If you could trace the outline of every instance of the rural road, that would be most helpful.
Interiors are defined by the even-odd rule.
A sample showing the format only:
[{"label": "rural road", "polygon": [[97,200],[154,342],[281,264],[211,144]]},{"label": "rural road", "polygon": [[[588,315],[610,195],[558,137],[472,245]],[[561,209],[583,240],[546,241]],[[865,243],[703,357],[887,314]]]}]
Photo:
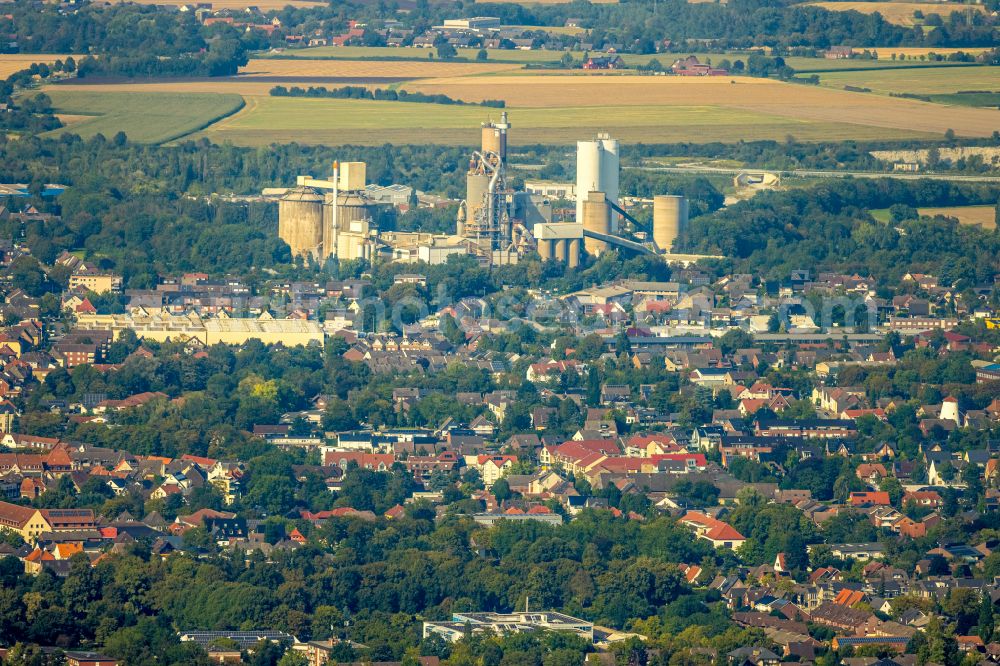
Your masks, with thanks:
[{"label": "rural road", "polygon": [[679,167],[631,166],[623,166],[622,169],[629,169],[668,173],[687,174],[696,174],[737,175],[744,172],[753,173],[761,172],[774,173],[781,177],[820,178],[845,178],[849,177],[874,179],[889,178],[905,180],[934,180],[991,183],[1000,183],[1000,176],[989,176],[931,173],[916,174],[910,173],[884,172],[843,171],[825,170],[802,170],[778,171],[766,169],[742,168],[743,169],[700,166]]}]

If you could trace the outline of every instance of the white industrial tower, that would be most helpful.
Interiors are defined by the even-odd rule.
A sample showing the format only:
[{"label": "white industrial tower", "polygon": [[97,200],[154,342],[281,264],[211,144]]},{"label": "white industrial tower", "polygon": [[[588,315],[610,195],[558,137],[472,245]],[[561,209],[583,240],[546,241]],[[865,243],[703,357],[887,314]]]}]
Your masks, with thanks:
[{"label": "white industrial tower", "polygon": [[[584,204],[590,192],[603,192],[609,202],[615,205],[619,205],[619,142],[603,132],[593,141],[578,141],[577,148],[576,215],[577,222],[582,222]],[[618,214],[612,214],[611,227],[612,233],[619,233]]]}]

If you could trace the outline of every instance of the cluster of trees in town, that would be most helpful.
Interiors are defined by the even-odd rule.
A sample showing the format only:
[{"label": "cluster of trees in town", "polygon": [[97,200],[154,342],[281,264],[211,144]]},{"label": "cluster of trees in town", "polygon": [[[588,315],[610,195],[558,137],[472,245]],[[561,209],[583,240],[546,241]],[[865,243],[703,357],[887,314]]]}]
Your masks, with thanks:
[{"label": "cluster of trees in town", "polygon": [[4,17],[0,17],[0,32],[17,36],[18,51],[29,53],[81,53],[92,54],[80,60],[76,73],[78,77],[99,76],[148,77],[161,76],[222,76],[235,74],[247,61],[247,51],[261,46],[253,41],[254,37],[225,24],[203,26],[192,12],[164,11],[155,7],[138,5],[86,6],[72,12],[61,11],[59,7],[16,3]]},{"label": "cluster of trees in town", "polygon": [[494,108],[504,108],[506,103],[502,100],[484,100],[480,102],[467,102],[455,99],[443,94],[428,94],[403,90],[383,89],[379,88],[371,89],[364,86],[347,86],[330,89],[322,86],[316,87],[311,86],[305,89],[295,86],[288,88],[281,86],[276,86],[269,91],[270,96],[327,98],[352,99],[368,99],[382,101],[395,101],[450,105],[484,106]]},{"label": "cluster of trees in town", "polygon": [[[643,524],[613,518],[610,513],[587,512],[569,525],[504,524],[488,529],[479,528],[470,520],[456,517],[437,522],[428,507],[414,504],[400,519],[370,523],[356,519],[332,519],[320,528],[306,529],[315,542],[290,553],[277,551],[270,557],[226,558],[208,551],[199,559],[178,554],[163,560],[151,555],[147,543],[138,542],[92,568],[85,556],[73,562],[69,575],[61,579],[47,573],[28,576],[15,558],[0,559],[0,627],[6,642],[37,642],[62,646],[91,645],[130,664],[205,664],[205,654],[195,645],[178,643],[174,629],[264,627],[286,631],[304,640],[348,636],[367,648],[338,655],[338,659],[413,659],[422,654],[449,658],[455,666],[478,663],[559,666],[578,663],[592,648],[588,641],[561,635],[474,637],[453,646],[434,638],[421,640],[420,618],[447,620],[453,611],[508,610],[530,600],[534,608],[560,608],[617,628],[639,619],[680,629],[698,624],[697,636],[689,635],[687,647],[735,648],[747,641],[765,641],[763,634],[733,629],[718,595],[691,592],[675,563],[711,558],[711,547],[665,517]],[[193,544],[202,539],[204,530],[197,528],[184,536]]]},{"label": "cluster of trees in town", "polygon": [[0,113],[0,129],[8,130],[19,133],[23,132],[34,134],[51,130],[62,126],[61,122],[53,113],[50,98],[44,94],[30,96],[15,103],[14,96],[15,91],[33,85],[36,76],[43,81],[60,72],[73,73],[76,69],[76,63],[70,55],[65,61],[58,59],[51,65],[44,63],[33,63],[28,67],[13,73],[0,83],[0,103],[5,106]]},{"label": "cluster of trees in town", "polygon": [[997,188],[990,185],[880,179],[876,180],[830,180],[810,188],[764,193],[715,213],[693,219],[685,246],[693,251],[725,255],[731,258],[730,267],[778,279],[805,265],[817,270],[860,271],[873,276],[882,284],[897,284],[905,273],[916,270],[939,276],[943,284],[958,284],[960,289],[991,282],[997,270],[996,257],[1000,249],[1000,234],[974,226],[961,225],[955,219],[907,219],[891,225],[874,220],[868,211],[902,203],[914,207],[923,206],[996,205],[998,198]]}]

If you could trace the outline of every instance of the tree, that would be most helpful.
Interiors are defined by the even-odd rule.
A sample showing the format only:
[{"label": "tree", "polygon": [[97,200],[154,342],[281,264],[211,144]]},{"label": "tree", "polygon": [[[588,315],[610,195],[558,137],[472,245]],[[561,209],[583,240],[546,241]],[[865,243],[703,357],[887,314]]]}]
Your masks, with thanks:
[{"label": "tree", "polygon": [[491,490],[497,501],[501,503],[511,498],[513,495],[508,482],[505,478],[500,478],[492,485]]},{"label": "tree", "polygon": [[476,59],[479,61],[487,61],[489,56],[488,55],[488,51],[485,49],[481,49],[477,52]]},{"label": "tree", "polygon": [[438,45],[436,49],[437,57],[441,59],[449,59],[454,57],[457,55],[457,51],[453,45],[446,41]]},{"label": "tree", "polygon": [[991,640],[995,627],[995,617],[992,599],[989,593],[983,593],[981,601],[977,624],[977,633],[984,642],[988,644]]}]

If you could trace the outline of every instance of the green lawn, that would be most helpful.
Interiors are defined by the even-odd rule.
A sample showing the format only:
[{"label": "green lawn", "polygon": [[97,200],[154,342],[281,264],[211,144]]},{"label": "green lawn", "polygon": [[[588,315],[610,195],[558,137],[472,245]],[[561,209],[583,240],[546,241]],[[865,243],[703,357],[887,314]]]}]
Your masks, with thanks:
[{"label": "green lawn", "polygon": [[242,96],[231,94],[167,93],[62,91],[51,87],[46,90],[58,114],[70,116],[68,125],[49,134],[73,133],[88,137],[101,133],[109,138],[121,130],[132,140],[143,143],[161,143],[184,136],[209,126],[214,122],[239,110],[244,104]]}]

